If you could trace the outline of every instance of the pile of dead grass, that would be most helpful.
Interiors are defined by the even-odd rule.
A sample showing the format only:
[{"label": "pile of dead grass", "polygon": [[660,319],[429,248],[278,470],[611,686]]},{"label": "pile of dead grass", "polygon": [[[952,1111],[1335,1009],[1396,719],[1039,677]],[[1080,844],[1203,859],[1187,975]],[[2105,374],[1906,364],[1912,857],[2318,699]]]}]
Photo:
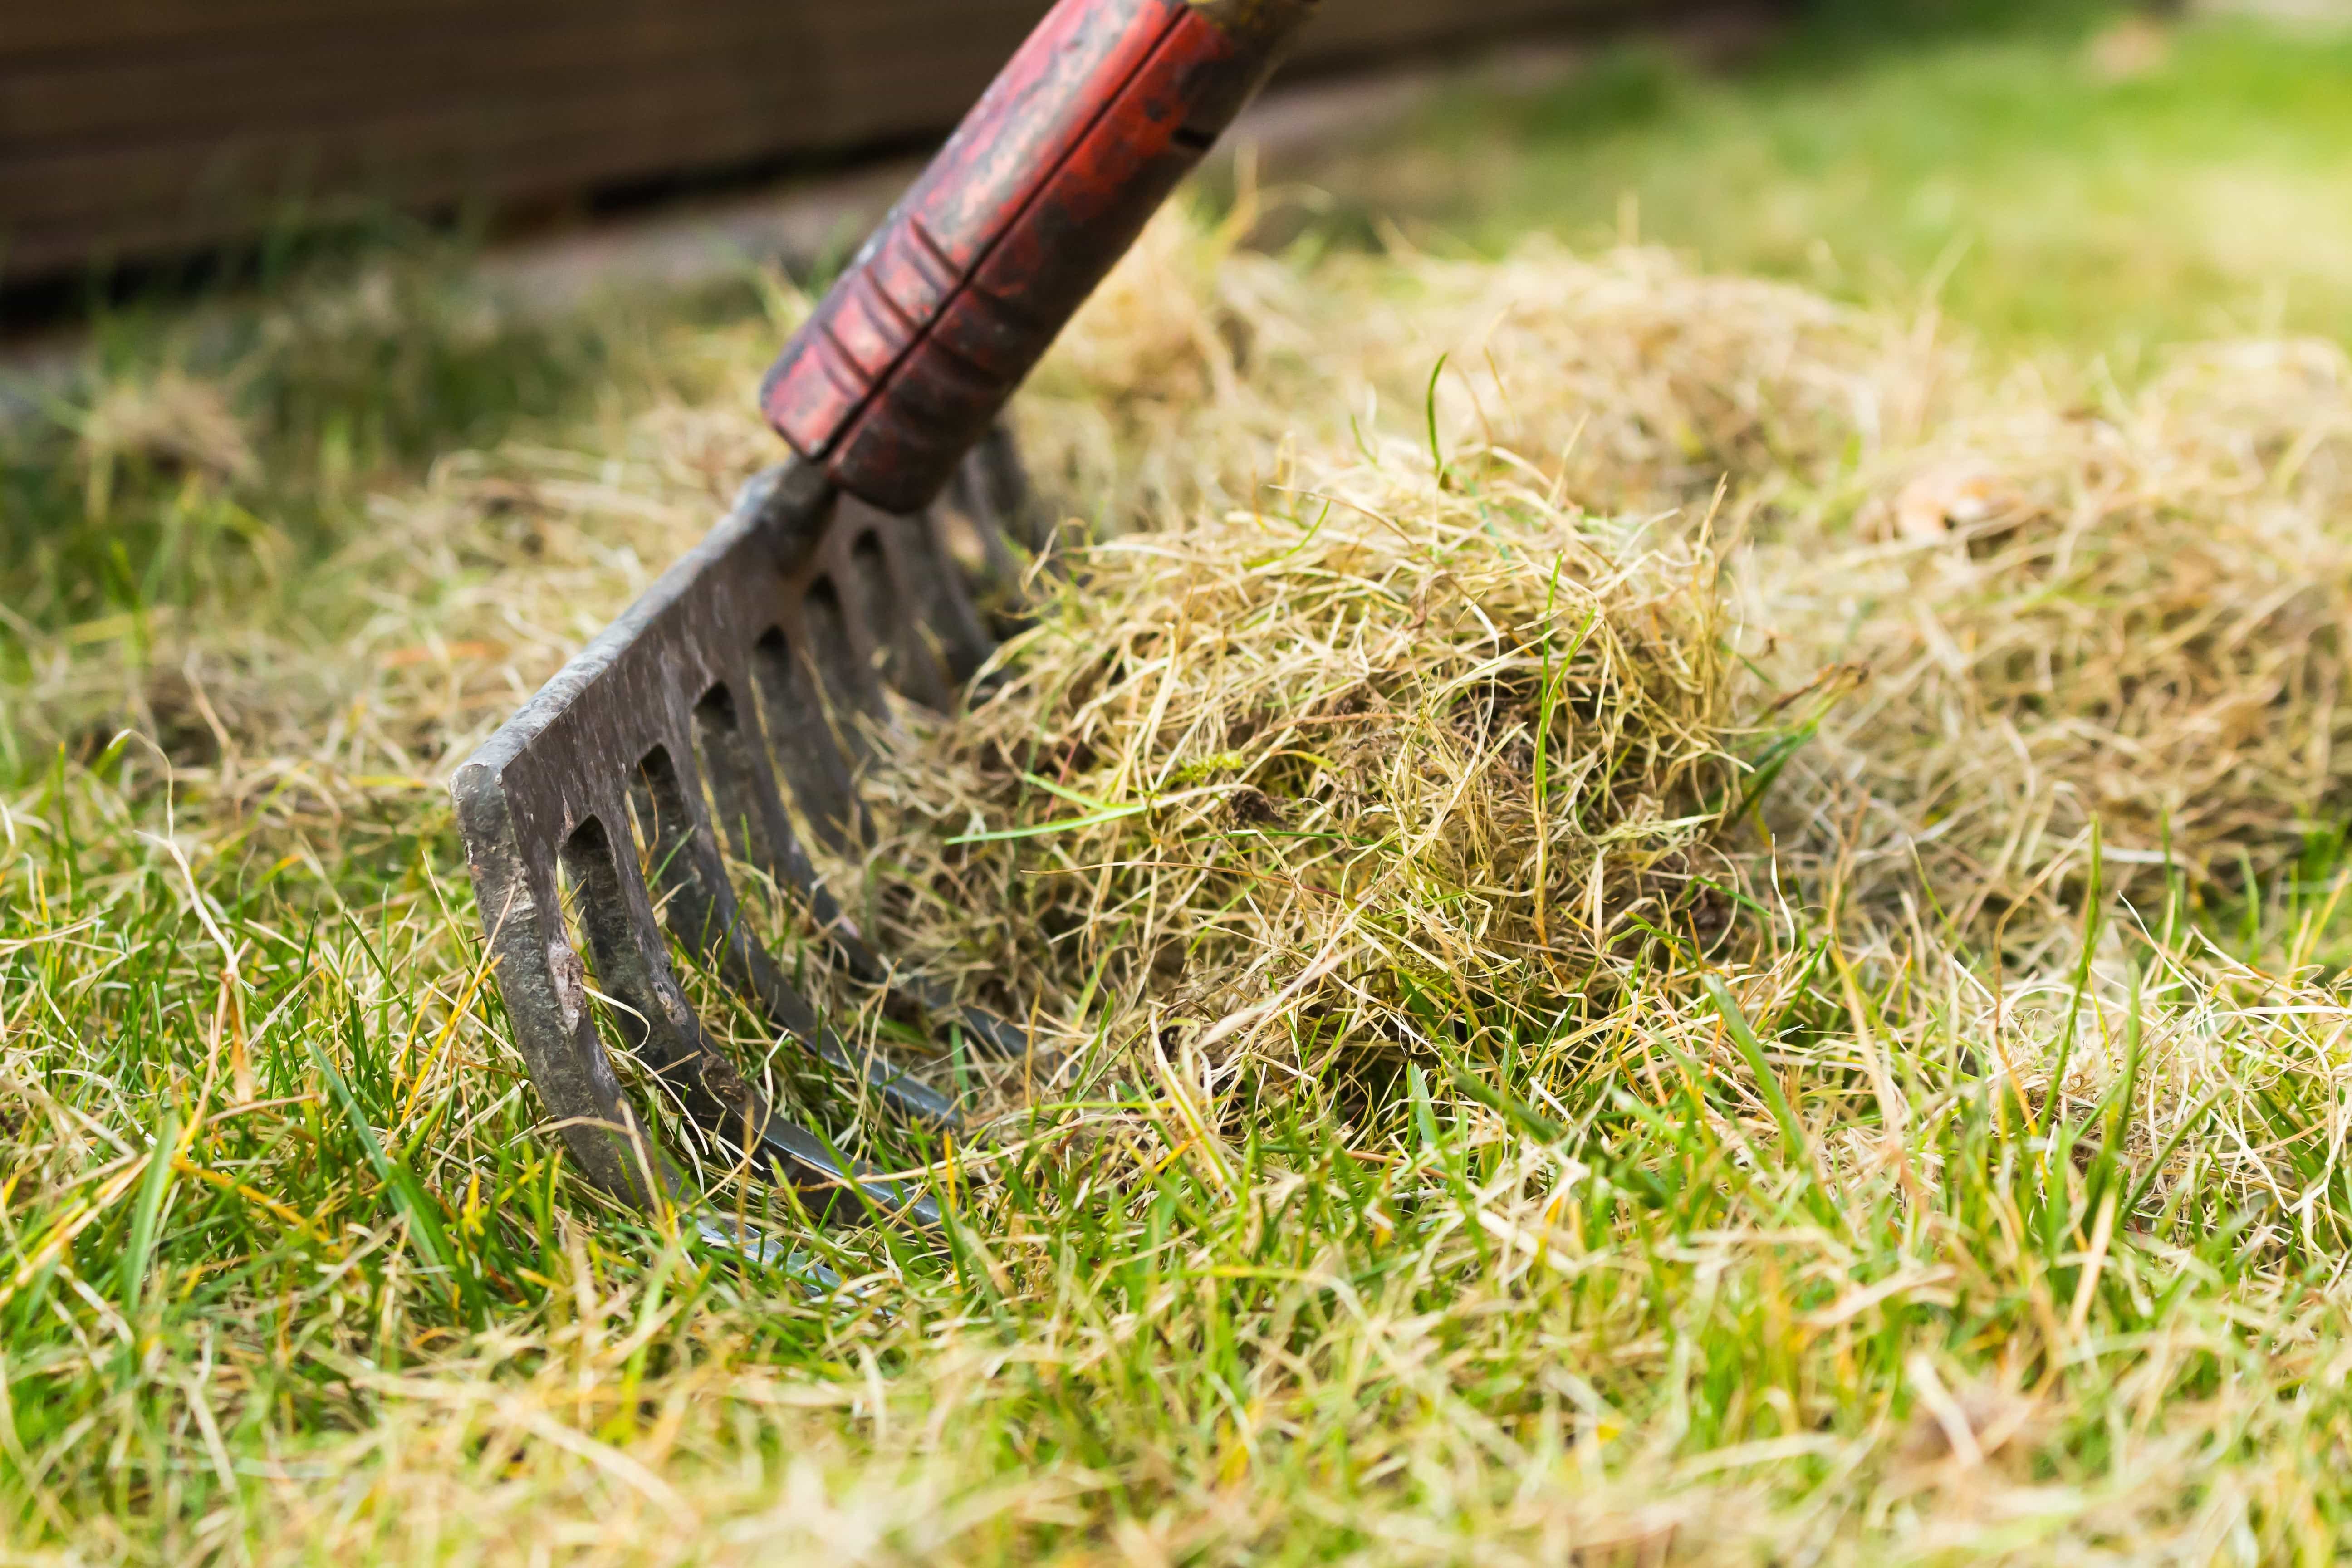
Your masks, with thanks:
[{"label": "pile of dead grass", "polygon": [[1083,551],[1031,630],[1002,651],[1003,681],[966,716],[905,751],[885,778],[899,834],[880,851],[895,880],[920,890],[898,907],[896,942],[908,952],[944,952],[998,1005],[1085,1030],[1092,1009],[1203,1026],[1202,1046],[1227,1052],[1262,1039],[1310,1072],[1328,1066],[1325,1048],[1413,1042],[1435,1015],[1462,1005],[1517,1022],[1616,984],[1659,932],[1719,934],[1736,873],[1715,841],[1743,797],[1717,565],[1698,520],[1612,521],[1565,508],[1518,467],[1481,454],[1439,470],[1426,454],[1394,444],[1349,470],[1279,475],[1262,510],[1220,514]]},{"label": "pile of dead grass", "polygon": [[[1596,513],[1693,519],[1725,485],[1720,515],[1735,707],[1817,731],[1768,801],[1778,849],[1893,919],[1906,899],[1979,937],[1985,914],[2050,935],[2068,928],[2060,891],[2084,881],[2095,822],[2106,853],[2105,886],[2145,898],[2151,867],[2243,888],[2334,842],[2352,801],[2341,628],[2352,605],[2352,550],[2343,531],[2352,390],[2340,350],[2313,342],[2247,342],[2185,353],[2140,388],[2119,389],[2097,368],[2025,365],[1992,380],[1931,311],[1911,321],[1854,310],[1785,284],[1703,276],[1654,249],[1580,258],[1539,239],[1495,262],[1402,257],[1329,258],[1305,279],[1257,258],[1229,262],[1224,237],[1169,222],[1088,311],[1029,410],[1027,433],[1049,472],[1120,497],[1129,521],[1259,506],[1274,459],[1338,467],[1377,430],[1506,458],[1528,489]],[[1129,456],[1095,460],[1055,431],[1081,402],[1118,428]]]},{"label": "pile of dead grass", "polygon": [[1844,499],[1764,531],[1748,569],[1759,617],[1780,633],[1784,668],[1847,664],[1863,676],[1853,696],[1832,714],[1808,764],[1807,801],[1842,823],[1874,883],[1916,884],[1958,922],[2028,902],[2038,928],[2061,914],[2060,884],[2084,876],[2095,825],[2110,887],[2148,887],[2153,867],[2242,895],[2308,852],[2330,861],[2352,799],[2352,716],[2344,704],[2347,616],[2352,616],[2352,538],[2343,527],[2352,482],[2352,381],[2340,351],[2315,343],[2244,343],[2189,355],[2137,393],[2077,402],[2030,375],[1978,394],[1979,406],[1866,471]]}]

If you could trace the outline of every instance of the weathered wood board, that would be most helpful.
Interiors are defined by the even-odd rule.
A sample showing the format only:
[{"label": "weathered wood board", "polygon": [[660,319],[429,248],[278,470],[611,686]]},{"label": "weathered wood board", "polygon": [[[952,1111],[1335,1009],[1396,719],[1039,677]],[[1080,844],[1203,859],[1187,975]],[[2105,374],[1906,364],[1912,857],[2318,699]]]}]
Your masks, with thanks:
[{"label": "weathered wood board", "polygon": [[[0,280],[16,280],[231,240],[301,213],[553,199],[621,184],[923,137],[950,125],[1042,11],[1045,0],[0,0]],[[1608,0],[1328,0],[1302,63],[1385,53],[1604,10]]]}]

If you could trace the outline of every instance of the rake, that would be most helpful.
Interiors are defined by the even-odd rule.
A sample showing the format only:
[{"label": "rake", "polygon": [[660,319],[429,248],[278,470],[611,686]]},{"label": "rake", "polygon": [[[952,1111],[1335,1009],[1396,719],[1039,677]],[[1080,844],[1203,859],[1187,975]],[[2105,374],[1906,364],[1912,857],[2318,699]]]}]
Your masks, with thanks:
[{"label": "rake", "polygon": [[[749,927],[728,869],[730,853],[798,898],[855,984],[875,992],[886,1014],[1004,1058],[1031,1053],[1027,1033],[871,950],[824,885],[802,836],[845,851],[870,831],[856,794],[865,722],[887,721],[887,694],[947,711],[995,647],[978,592],[1012,575],[1023,503],[1022,471],[998,416],[1053,339],[1271,72],[1317,0],[1060,0],[786,347],[762,386],[762,410],[793,455],[747,485],[730,513],[457,771],[452,785],[485,931],[517,1045],[572,1159],[604,1190],[648,1210],[688,1197],[692,1183],[625,1089],[590,1003],[607,997],[614,1027],[701,1164],[748,1170],[793,1187],[817,1215],[846,1209],[936,1224],[933,1198],[845,1159],[751,1084],[697,1015],[669,961],[672,939],[770,1024],[902,1121],[951,1129],[958,1104],[885,1056],[843,1039]],[[563,904],[568,885],[584,942],[575,942]]]}]

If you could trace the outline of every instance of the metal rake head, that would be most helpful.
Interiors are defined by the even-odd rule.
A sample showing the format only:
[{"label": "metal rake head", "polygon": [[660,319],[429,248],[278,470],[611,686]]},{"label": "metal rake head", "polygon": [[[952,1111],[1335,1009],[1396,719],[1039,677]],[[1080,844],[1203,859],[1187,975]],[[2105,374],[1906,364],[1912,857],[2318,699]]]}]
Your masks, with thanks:
[{"label": "metal rake head", "polygon": [[[698,1017],[669,961],[673,939],[802,1047],[856,1081],[890,1115],[938,1128],[957,1123],[956,1105],[875,1051],[855,1049],[829,1026],[749,926],[729,871],[730,853],[798,897],[855,983],[879,989],[891,1015],[959,1033],[973,1050],[1016,1058],[1031,1049],[1024,1032],[879,958],[863,941],[813,865],[801,832],[849,850],[869,831],[855,786],[866,721],[887,718],[886,683],[909,700],[945,710],[994,647],[971,577],[1004,582],[1015,567],[1005,528],[1020,512],[1021,479],[1009,439],[998,433],[973,448],[940,502],[915,516],[891,515],[833,489],[811,466],[791,462],[750,482],[730,515],[460,768],[452,785],[480,907],[519,1047],[573,1155],[599,1186],[645,1205],[682,1186],[624,1089],[591,1008],[591,988],[607,997],[621,1038],[676,1107],[706,1163],[742,1165],[797,1186],[818,1209],[856,1198],[920,1222],[937,1217],[929,1199],[837,1160],[826,1141],[785,1119],[743,1075]],[[564,910],[568,882],[587,952],[579,951]]]},{"label": "metal rake head", "polygon": [[[882,990],[894,1011],[946,1025],[985,1051],[1024,1053],[1022,1033],[883,964],[845,921],[796,837],[787,789],[811,835],[850,845],[865,826],[855,787],[858,716],[885,712],[884,682],[913,700],[944,708],[991,651],[990,638],[940,533],[959,515],[998,573],[1012,563],[1002,531],[1018,499],[1017,465],[992,421],[1075,310],[1274,68],[1317,0],[1060,0],[786,347],[761,393],[768,419],[801,457],[751,485],[735,512],[458,772],[454,786],[484,921],[518,1039],[555,1121],[590,1176],[613,1192],[649,1204],[682,1184],[625,1095],[591,1011],[590,972],[614,1008],[624,1042],[673,1099],[706,1151],[835,1200],[846,1194],[919,1218],[936,1217],[930,1200],[838,1161],[822,1138],[784,1120],[711,1040],[667,963],[672,937],[815,1056],[853,1075],[890,1112],[938,1125],[953,1121],[955,1106],[881,1058],[850,1051],[748,930],[728,877],[726,847],[801,897],[855,977]],[[586,957],[572,942],[561,900],[565,879],[578,890]],[[656,889],[638,868],[641,839]]]}]

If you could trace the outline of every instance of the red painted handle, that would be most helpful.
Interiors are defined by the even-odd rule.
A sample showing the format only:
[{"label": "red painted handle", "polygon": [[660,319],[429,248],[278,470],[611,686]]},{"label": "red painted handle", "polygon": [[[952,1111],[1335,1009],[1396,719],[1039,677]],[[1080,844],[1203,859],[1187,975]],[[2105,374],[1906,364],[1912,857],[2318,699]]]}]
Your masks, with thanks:
[{"label": "red painted handle", "polygon": [[1062,0],[1024,44],[781,355],[761,392],[767,418],[803,458],[822,464],[837,487],[890,511],[912,511],[929,502],[1076,310],[1132,243],[1149,218],[1266,78],[1317,0]]}]

